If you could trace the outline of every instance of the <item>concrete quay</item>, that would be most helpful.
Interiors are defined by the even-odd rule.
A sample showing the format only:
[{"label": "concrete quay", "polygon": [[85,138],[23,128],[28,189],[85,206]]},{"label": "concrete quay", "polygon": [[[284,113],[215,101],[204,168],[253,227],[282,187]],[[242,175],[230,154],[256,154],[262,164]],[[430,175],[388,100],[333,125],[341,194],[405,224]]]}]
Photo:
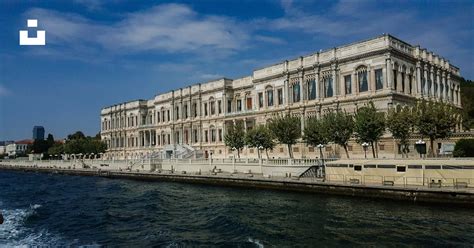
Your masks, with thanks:
[{"label": "concrete quay", "polygon": [[108,178],[127,179],[147,181],[166,181],[212,185],[280,190],[339,195],[348,196],[398,200],[416,203],[425,203],[474,207],[474,188],[465,188],[459,189],[451,187],[432,188],[417,186],[390,186],[363,184],[347,184],[331,182],[325,182],[321,179],[311,178],[283,177],[277,177],[260,174],[217,172],[188,172],[179,171],[159,170],[151,172],[147,171],[110,170],[75,168],[62,168],[46,167],[24,166],[16,165],[10,161],[8,163],[0,162],[0,170],[48,173],[87,176],[98,176]]}]

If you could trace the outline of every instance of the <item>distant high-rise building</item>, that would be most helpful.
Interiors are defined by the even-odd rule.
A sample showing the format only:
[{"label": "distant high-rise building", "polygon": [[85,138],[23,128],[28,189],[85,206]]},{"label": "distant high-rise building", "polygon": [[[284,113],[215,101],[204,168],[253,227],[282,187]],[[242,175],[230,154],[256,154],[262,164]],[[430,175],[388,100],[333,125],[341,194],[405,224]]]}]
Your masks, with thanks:
[{"label": "distant high-rise building", "polygon": [[43,126],[34,126],[33,129],[33,140],[44,140],[44,137],[45,131]]}]

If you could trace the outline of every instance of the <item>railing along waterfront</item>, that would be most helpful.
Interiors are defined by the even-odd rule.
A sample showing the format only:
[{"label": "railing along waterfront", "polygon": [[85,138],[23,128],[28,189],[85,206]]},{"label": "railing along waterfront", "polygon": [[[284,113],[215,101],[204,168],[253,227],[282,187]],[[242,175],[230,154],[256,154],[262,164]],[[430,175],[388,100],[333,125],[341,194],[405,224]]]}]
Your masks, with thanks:
[{"label": "railing along waterfront", "polygon": [[231,159],[233,158],[218,158],[214,159],[209,158],[205,159],[163,159],[162,162],[165,163],[193,164],[248,164],[265,165],[272,166],[270,165],[285,166],[296,166],[300,165],[305,166],[317,165],[324,162],[334,161],[338,159],[322,159],[324,160],[316,159],[265,159],[243,158],[241,159],[237,158]]},{"label": "railing along waterfront", "polygon": [[458,188],[470,188],[474,187],[474,178],[453,178],[431,177],[415,177],[393,176],[367,175],[355,175],[333,174],[326,174],[326,182],[335,183],[339,183],[355,185],[372,185],[395,186],[402,186],[406,188],[419,186],[423,186],[433,188],[451,187]]}]

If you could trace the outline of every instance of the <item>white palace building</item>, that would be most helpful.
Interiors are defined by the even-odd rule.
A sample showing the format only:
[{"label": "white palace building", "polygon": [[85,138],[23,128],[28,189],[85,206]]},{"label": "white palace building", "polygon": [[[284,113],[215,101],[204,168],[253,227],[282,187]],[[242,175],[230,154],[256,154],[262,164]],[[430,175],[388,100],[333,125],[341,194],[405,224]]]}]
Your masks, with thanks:
[{"label": "white palace building", "polygon": [[[237,121],[243,121],[245,129],[250,129],[256,125],[263,124],[276,113],[290,113],[301,117],[301,124],[304,128],[306,118],[312,116],[320,116],[330,109],[342,109],[353,113],[357,108],[372,100],[378,109],[384,111],[396,105],[412,104],[419,98],[449,102],[461,108],[460,93],[460,71],[446,59],[418,46],[414,46],[387,34],[378,37],[318,52],[255,70],[248,76],[236,79],[223,78],[207,82],[192,85],[157,95],[153,99],[130,101],[103,108],[101,112],[101,136],[108,146],[106,156],[116,158],[139,158],[149,156],[176,157],[181,158],[201,157],[227,158],[237,154],[225,146],[223,137],[228,126]],[[379,157],[397,155],[397,142],[388,135],[378,145]],[[319,150],[302,143],[293,147],[294,158],[314,158],[319,155]],[[287,146],[279,145],[268,154],[273,158],[288,157]],[[325,149],[326,156],[344,156],[343,149],[334,145],[328,145]],[[362,146],[351,141],[349,148],[350,154],[363,154]],[[257,157],[257,152],[252,148],[243,148],[242,157]]]}]

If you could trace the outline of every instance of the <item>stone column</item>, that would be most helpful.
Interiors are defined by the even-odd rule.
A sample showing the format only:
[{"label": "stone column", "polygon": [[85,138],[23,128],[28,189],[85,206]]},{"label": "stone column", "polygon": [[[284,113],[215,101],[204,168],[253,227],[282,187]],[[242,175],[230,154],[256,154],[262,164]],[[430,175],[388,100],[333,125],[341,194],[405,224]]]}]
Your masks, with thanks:
[{"label": "stone column", "polygon": [[421,73],[421,66],[419,61],[417,61],[416,66],[416,95],[422,95],[422,90]]},{"label": "stone column", "polygon": [[428,87],[428,73],[427,71],[428,67],[425,63],[423,72],[424,76],[424,84],[423,95],[425,96],[429,96]]},{"label": "stone column", "polygon": [[440,71],[441,70],[437,69],[436,73],[436,77],[437,93],[437,97],[440,101],[441,99],[441,89],[440,84],[441,86],[440,75]]},{"label": "stone column", "polygon": [[320,85],[321,87],[319,72],[316,68],[315,70],[315,74],[316,88],[316,98],[317,100],[321,99],[321,89]]},{"label": "stone column", "polygon": [[443,86],[442,97],[444,101],[447,101],[448,97],[447,99],[447,88],[446,79],[446,75],[445,71],[442,71],[442,82],[441,82]]},{"label": "stone column", "polygon": [[319,66],[316,66],[314,69],[314,80],[316,80],[316,99],[319,100],[322,98],[321,89],[321,84],[319,74]]},{"label": "stone column", "polygon": [[434,78],[434,67],[432,64],[430,71],[431,88],[431,92],[430,96],[433,98],[435,98],[434,83],[435,85]]},{"label": "stone column", "polygon": [[393,88],[392,72],[393,72],[391,60],[392,59],[388,58],[386,60],[386,78],[385,76],[386,83],[386,87],[390,90],[394,89]]},{"label": "stone column", "polygon": [[396,84],[397,84],[396,86],[397,90],[395,91],[399,92],[403,92],[402,82],[403,83],[402,77],[402,73],[400,72],[400,68],[396,68],[396,76],[397,80]]},{"label": "stone column", "polygon": [[447,98],[448,102],[452,102],[451,92],[452,92],[451,84],[450,73],[447,73]]},{"label": "stone column", "polygon": [[303,134],[305,126],[305,112],[304,107],[300,117],[301,129],[301,136],[305,135]]},{"label": "stone column", "polygon": [[245,132],[247,132],[247,120],[245,117],[243,120],[244,128]]},{"label": "stone column", "polygon": [[[290,93],[289,92],[289,75],[287,72],[286,79],[284,82],[284,83],[283,96],[284,94],[283,104],[286,106],[288,106],[290,101],[289,100]],[[259,103],[258,93],[257,92],[256,99],[256,106],[259,107],[258,105]]]},{"label": "stone column", "polygon": [[[302,103],[306,102],[307,98],[308,100],[307,93],[307,86],[305,81],[304,80],[304,74],[302,71],[299,77],[300,83],[300,87],[301,93],[300,91],[301,101]],[[268,103],[268,101],[265,102]]]},{"label": "stone column", "polygon": [[351,79],[352,91],[354,95],[359,95],[359,85],[357,72],[354,71],[351,75]]},{"label": "stone column", "polygon": [[375,93],[376,89],[376,85],[375,70],[371,69],[369,69],[368,72],[368,76],[369,90],[371,93]]},{"label": "stone column", "polygon": [[332,72],[333,84],[333,89],[334,93],[333,96],[337,96],[340,95],[340,88],[339,81],[337,75],[337,70],[335,66]]}]

